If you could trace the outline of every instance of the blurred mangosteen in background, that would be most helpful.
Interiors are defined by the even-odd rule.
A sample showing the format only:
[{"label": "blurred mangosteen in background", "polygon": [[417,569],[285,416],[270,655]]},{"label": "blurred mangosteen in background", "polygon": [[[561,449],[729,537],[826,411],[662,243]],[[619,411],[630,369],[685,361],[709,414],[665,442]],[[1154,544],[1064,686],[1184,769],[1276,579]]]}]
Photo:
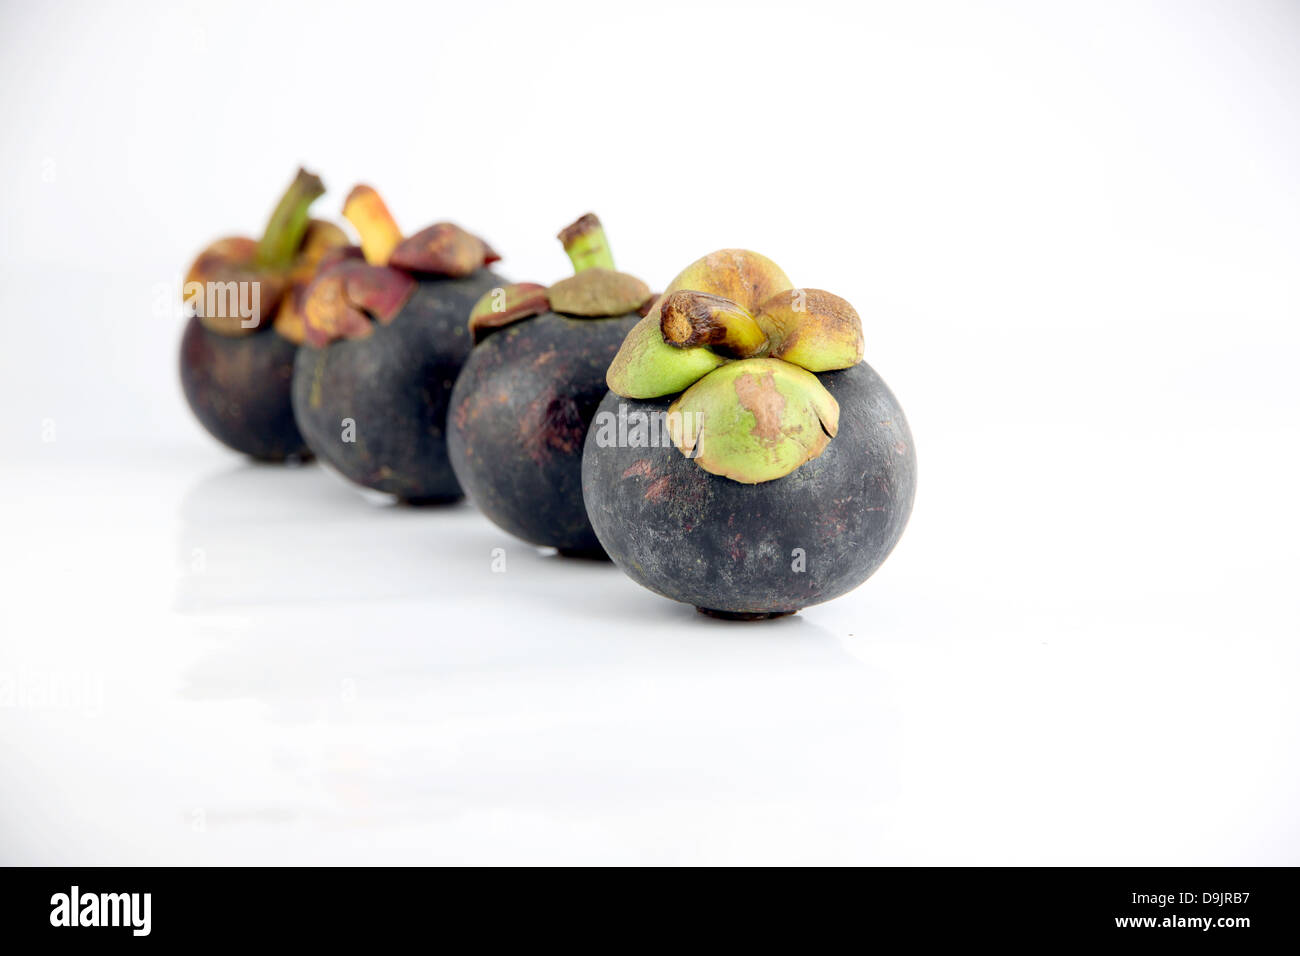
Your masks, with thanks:
[{"label": "blurred mangosteen in background", "polygon": [[746,620],[782,616],[844,594],[866,580],[889,555],[905,527],[914,499],[916,464],[912,438],[901,407],[880,377],[864,362],[861,318],[847,301],[818,289],[797,289],[776,264],[752,251],[722,249],[687,266],[628,335],[608,371],[609,388],[585,441],[582,487],[590,519],[604,550],[635,582],[714,616]]},{"label": "blurred mangosteen in background", "polygon": [[449,398],[457,375],[472,346],[465,318],[482,295],[506,282],[485,266],[500,259],[482,240],[450,223],[436,223],[404,239],[378,192],[367,186],[356,186],[345,203],[344,214],[360,234],[361,246],[338,251],[322,265],[304,298],[305,343],[297,358],[292,385],[293,410],[308,446],[323,461],[360,486],[391,494],[409,504],[444,503],[463,496],[447,456],[446,423]]},{"label": "blurred mangosteen in background", "polygon": [[582,500],[582,450],[588,427],[607,389],[604,375],[624,339],[655,299],[648,286],[635,277],[617,271],[601,223],[594,214],[587,214],[558,234],[576,273],[548,287],[524,282],[487,292],[469,316],[469,329],[475,344],[452,392],[448,444],[455,475],[476,506],[499,527],[531,543],[555,548],[564,555],[604,558]]},{"label": "blurred mangosteen in background", "polygon": [[271,461],[308,457],[309,452],[295,421],[290,396],[295,356],[304,334],[301,310],[303,292],[325,254],[348,245],[346,233],[329,222],[309,218],[309,206],[325,192],[319,177],[300,169],[275,209],[260,241],[240,236],[220,239],[203,250],[188,270],[183,291],[186,306],[193,311],[183,334],[180,352],[180,377],[185,397],[199,421],[214,437],[233,449],[256,459]]}]

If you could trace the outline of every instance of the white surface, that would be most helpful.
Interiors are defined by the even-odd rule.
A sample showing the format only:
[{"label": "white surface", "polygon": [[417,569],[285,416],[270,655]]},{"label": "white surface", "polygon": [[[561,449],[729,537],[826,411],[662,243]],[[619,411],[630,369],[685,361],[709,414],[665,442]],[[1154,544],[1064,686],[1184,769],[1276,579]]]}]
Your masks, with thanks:
[{"label": "white surface", "polygon": [[[0,862],[78,863],[355,861],[460,862],[1300,863],[1300,728],[1297,575],[1297,266],[1300,256],[1300,11],[1278,4],[885,5],[848,8],[592,7],[572,12],[335,5],[318,20],[269,6],[11,5],[0,14],[0,269],[0,493]],[[157,305],[197,247],[221,233],[255,231],[299,161],[326,177],[329,214],[355,179],[374,182],[408,228],[450,217],[490,238],[511,277],[546,280],[565,274],[555,230],[591,207],[604,217],[621,265],[658,285],[701,252],[741,244],[769,253],[799,282],[843,293],[865,316],[869,359],[900,396],[916,436],[921,480],[913,522],[886,567],[852,596],[764,626],[715,623],[638,588],[612,568],[551,558],[508,538],[469,508],[416,512],[371,503],[322,470],[247,466],[192,424],[173,376],[180,322]],[[580,136],[595,135],[594,162],[574,161]],[[491,572],[494,547],[506,548],[507,572]]]}]

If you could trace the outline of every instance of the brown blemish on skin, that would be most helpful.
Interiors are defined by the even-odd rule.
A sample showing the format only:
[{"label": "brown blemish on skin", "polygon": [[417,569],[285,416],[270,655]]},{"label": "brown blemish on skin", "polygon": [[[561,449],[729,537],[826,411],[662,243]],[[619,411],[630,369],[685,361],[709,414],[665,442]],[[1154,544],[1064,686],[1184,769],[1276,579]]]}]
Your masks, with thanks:
[{"label": "brown blemish on skin", "polygon": [[575,402],[568,396],[560,396],[549,399],[538,398],[528,406],[520,422],[520,437],[529,449],[531,458],[539,464],[543,464],[553,452],[573,454],[581,449],[586,432],[584,422]]},{"label": "brown blemish on skin", "polygon": [[787,400],[776,387],[773,375],[770,371],[761,375],[745,374],[736,379],[734,387],[741,405],[755,416],[756,422],[751,431],[759,439],[772,443],[778,442],[784,437],[781,425]]},{"label": "brown blemish on skin", "polygon": [[461,403],[457,408],[455,414],[456,426],[463,431],[482,415],[491,413],[491,405],[497,402],[496,397],[480,394],[476,394],[468,400]]},{"label": "brown blemish on skin", "polygon": [[830,542],[838,539],[846,532],[848,525],[844,515],[843,502],[837,502],[838,508],[821,516],[817,523],[819,539],[824,542]]},{"label": "brown blemish on skin", "polygon": [[555,398],[548,404],[545,424],[544,437],[549,447],[567,454],[571,454],[581,449],[585,435],[585,429],[581,414],[572,398],[566,395]]},{"label": "brown blemish on skin", "polygon": [[666,496],[668,492],[670,481],[669,475],[664,475],[649,483],[643,495],[644,500],[652,502],[657,502]]}]

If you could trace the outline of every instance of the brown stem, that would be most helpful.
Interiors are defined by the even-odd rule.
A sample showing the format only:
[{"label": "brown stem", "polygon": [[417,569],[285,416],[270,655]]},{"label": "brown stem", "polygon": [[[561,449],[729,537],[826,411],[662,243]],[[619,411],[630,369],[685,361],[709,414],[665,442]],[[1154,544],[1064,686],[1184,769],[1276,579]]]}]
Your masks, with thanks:
[{"label": "brown stem", "polygon": [[665,343],[681,348],[704,346],[720,349],[741,358],[765,354],[768,347],[767,337],[749,312],[731,299],[708,293],[684,290],[670,293],[661,304],[661,330]]}]

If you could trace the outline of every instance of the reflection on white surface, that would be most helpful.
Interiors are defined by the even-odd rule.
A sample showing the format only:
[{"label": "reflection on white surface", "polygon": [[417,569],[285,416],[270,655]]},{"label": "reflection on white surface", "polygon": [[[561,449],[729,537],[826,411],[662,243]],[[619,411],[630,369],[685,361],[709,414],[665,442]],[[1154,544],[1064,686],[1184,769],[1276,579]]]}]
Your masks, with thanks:
[{"label": "reflection on white surface", "polygon": [[[44,606],[30,593],[18,648],[32,674],[87,667],[103,682],[103,700],[92,712],[63,706],[18,708],[6,714],[8,745],[41,756],[9,797],[6,855],[10,860],[140,861],[541,859],[670,860],[737,852],[726,833],[747,812],[852,792],[854,800],[887,798],[898,786],[890,735],[860,736],[861,726],[887,727],[894,718],[879,682],[808,616],[750,626],[714,621],[639,589],[608,564],[562,559],[508,539],[466,505],[422,510],[369,502],[315,467],[281,468],[240,464],[187,483],[181,472],[93,469],[104,501],[120,501],[151,485],[137,507],[99,515],[113,550],[90,594]],[[682,846],[636,836],[703,807],[731,822]],[[82,480],[58,468],[46,484],[48,517],[67,529],[85,516],[65,514],[60,480]],[[178,499],[175,522],[155,507],[168,492]],[[494,548],[506,549],[506,573],[491,570]]]},{"label": "reflection on white surface", "polygon": [[[315,466],[287,469],[228,463],[210,451],[147,464],[58,457],[7,469],[6,524],[14,544],[6,553],[5,641],[0,666],[14,692],[0,713],[0,744],[9,766],[0,850],[5,862],[864,862],[1280,862],[1295,859],[1292,807],[1296,734],[1295,649],[1268,608],[1230,609],[1237,630],[1227,632],[1215,602],[1152,604],[1146,591],[1177,586],[1177,566],[1137,583],[1111,582],[1108,600],[1082,598],[1075,582],[1090,556],[1045,568],[1027,556],[957,578],[932,554],[924,574],[901,553],[854,595],[794,617],[756,625],[714,621],[636,587],[611,566],[557,558],[509,539],[467,506],[421,510],[370,502]],[[959,551],[975,546],[982,516],[944,528]],[[986,491],[975,485],[931,500],[939,515]],[[933,524],[919,514],[908,547],[929,546]],[[492,549],[506,549],[506,573],[492,572]]]}]

